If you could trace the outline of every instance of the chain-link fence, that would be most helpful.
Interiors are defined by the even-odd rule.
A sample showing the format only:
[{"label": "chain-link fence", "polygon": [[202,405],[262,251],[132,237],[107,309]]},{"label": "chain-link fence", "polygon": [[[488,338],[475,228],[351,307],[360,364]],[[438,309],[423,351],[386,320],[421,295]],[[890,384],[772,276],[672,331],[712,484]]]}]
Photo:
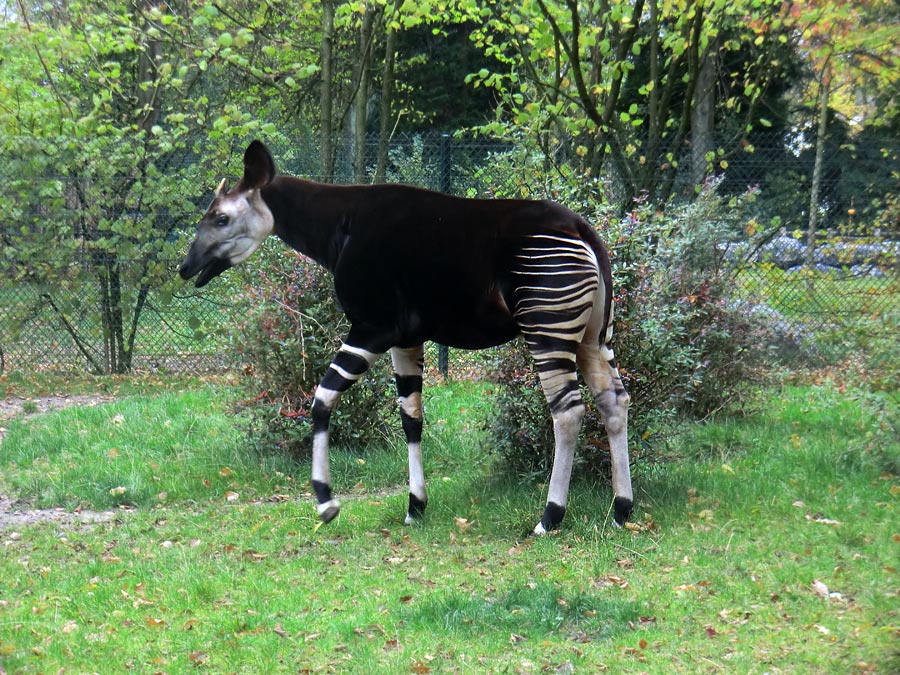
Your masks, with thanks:
[{"label": "chain-link fence", "polygon": [[[900,245],[896,240],[900,227],[898,147],[830,147],[819,191],[818,236],[812,249],[807,246],[812,167],[810,152],[776,139],[774,148],[763,147],[719,163],[720,191],[736,195],[752,189],[758,192],[746,230],[720,246],[735,269],[735,299],[749,311],[780,325],[785,336],[826,359],[839,358],[855,333],[892,339],[900,326]],[[69,197],[75,177],[52,175],[34,190],[59,194],[19,214],[0,218],[0,323],[0,370],[110,370],[110,363],[141,370],[160,368],[180,370],[221,369],[237,365],[226,328],[243,311],[234,289],[246,280],[238,269],[228,273],[228,280],[197,293],[190,285],[129,285],[127,271],[148,265],[148,256],[133,258],[124,255],[100,265],[88,255],[81,259],[19,258],[10,241],[24,229],[39,231],[41,222],[70,218],[82,205]],[[507,143],[459,138],[448,133],[399,137],[389,146],[386,180],[409,183],[466,196],[552,197],[568,203],[574,210],[614,223],[628,211],[615,203],[621,189],[614,175],[573,187],[553,167]],[[312,138],[288,148],[271,147],[282,172],[315,177],[319,169]],[[450,371],[463,375],[480,370],[482,361],[451,356]],[[178,260],[152,260],[156,280],[175,277]],[[336,182],[352,182],[356,177],[349,159],[335,166]],[[187,244],[194,223],[184,222],[167,237]],[[377,140],[371,139],[365,180],[372,180]],[[0,184],[7,182],[11,168],[0,157]],[[118,214],[141,226],[142,213]],[[207,195],[196,195],[198,217]],[[4,195],[0,186],[0,201],[15,202],[15,195]],[[184,156],[180,163],[203,162],[199,157]],[[875,156],[882,160],[879,166],[862,159]],[[608,206],[598,211],[594,205],[605,200]],[[350,152],[337,152],[338,158],[349,158]],[[109,281],[113,270],[117,288]]]}]

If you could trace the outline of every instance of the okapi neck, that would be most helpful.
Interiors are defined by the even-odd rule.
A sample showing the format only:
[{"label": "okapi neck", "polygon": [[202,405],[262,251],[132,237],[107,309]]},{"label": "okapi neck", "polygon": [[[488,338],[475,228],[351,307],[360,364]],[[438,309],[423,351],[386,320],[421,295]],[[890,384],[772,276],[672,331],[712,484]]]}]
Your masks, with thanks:
[{"label": "okapi neck", "polygon": [[286,176],[279,176],[261,190],[263,199],[272,213],[274,222],[274,234],[292,248],[311,258],[333,272],[340,252],[342,239],[341,230],[348,217],[348,205],[336,199],[331,194],[336,187]]}]

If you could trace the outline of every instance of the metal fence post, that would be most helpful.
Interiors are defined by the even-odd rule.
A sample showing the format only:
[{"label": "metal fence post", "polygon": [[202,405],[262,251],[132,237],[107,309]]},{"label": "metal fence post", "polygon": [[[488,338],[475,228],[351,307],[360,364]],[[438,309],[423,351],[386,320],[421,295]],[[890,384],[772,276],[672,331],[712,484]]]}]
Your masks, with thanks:
[{"label": "metal fence post", "polygon": [[[440,180],[440,190],[446,194],[450,194],[452,191],[451,168],[452,170],[451,151],[451,135],[446,132],[442,132],[440,139],[439,150]],[[445,379],[449,379],[449,348],[444,345],[438,345],[438,370]]]}]

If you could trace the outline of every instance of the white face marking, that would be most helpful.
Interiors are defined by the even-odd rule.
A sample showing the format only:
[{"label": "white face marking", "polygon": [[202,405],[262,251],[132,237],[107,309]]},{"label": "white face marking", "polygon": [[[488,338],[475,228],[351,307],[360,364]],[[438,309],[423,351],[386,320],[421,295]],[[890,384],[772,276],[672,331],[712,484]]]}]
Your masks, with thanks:
[{"label": "white face marking", "polygon": [[227,259],[234,266],[246,260],[263,242],[273,232],[274,222],[272,214],[261,197],[258,190],[252,190],[241,194],[223,196],[219,198],[212,213],[213,219],[209,235],[216,247],[218,257]]}]

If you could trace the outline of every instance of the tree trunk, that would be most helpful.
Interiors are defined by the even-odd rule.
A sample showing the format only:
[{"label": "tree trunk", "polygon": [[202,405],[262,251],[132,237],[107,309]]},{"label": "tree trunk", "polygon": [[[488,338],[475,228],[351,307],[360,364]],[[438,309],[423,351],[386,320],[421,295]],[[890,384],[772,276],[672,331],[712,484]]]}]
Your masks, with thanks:
[{"label": "tree trunk", "polygon": [[354,132],[353,174],[355,182],[362,183],[366,181],[366,136],[368,117],[368,102],[371,79],[370,63],[371,63],[373,33],[375,10],[372,6],[368,6],[362,19],[359,34],[357,66],[358,70],[358,86],[355,94],[353,122]]},{"label": "tree trunk", "polygon": [[379,121],[379,134],[374,182],[383,184],[386,180],[386,172],[388,157],[388,148],[391,135],[394,71],[394,54],[396,42],[396,32],[392,27],[390,22],[397,13],[401,0],[397,0],[393,12],[386,17],[386,31],[385,48],[382,75]]},{"label": "tree trunk", "polygon": [[695,100],[691,113],[691,169],[692,183],[698,190],[709,174],[709,162],[706,156],[715,151],[714,131],[715,89],[717,66],[716,51],[711,47],[702,57],[697,82]]},{"label": "tree trunk", "polygon": [[334,174],[333,120],[332,105],[333,53],[334,23],[334,0],[323,0],[323,10],[322,39],[320,53],[321,84],[320,93],[320,179],[326,182],[332,182]]},{"label": "tree trunk", "polygon": [[[822,68],[819,84],[819,113],[816,143],[816,150],[810,195],[809,216],[807,236],[806,264],[811,269],[814,263],[815,243],[818,223],[819,201],[819,196],[822,174],[822,170],[827,132],[827,121],[830,81],[830,65],[826,62]],[[808,289],[811,294],[813,290],[813,282],[812,275],[810,275]]]}]

